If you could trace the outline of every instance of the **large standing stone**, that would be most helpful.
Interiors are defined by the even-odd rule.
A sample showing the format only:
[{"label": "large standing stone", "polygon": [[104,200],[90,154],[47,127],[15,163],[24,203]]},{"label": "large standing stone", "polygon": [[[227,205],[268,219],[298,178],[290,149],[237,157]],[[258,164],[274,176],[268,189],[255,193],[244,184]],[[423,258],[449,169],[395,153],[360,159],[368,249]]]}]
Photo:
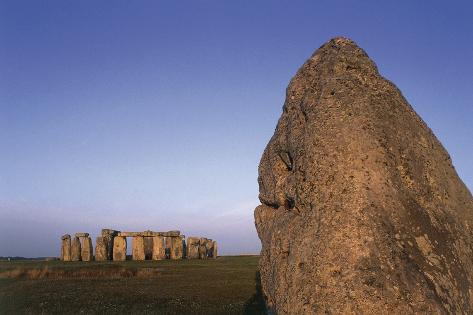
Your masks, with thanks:
[{"label": "large standing stone", "polygon": [[132,256],[133,260],[138,260],[136,261],[145,260],[145,252],[144,237],[140,236],[135,236],[134,238],[133,236],[132,247]]},{"label": "large standing stone", "polygon": [[456,173],[448,153],[394,85],[379,74],[376,66],[362,49],[348,39],[336,38],[322,46],[299,70],[286,91],[286,101],[275,132],[264,152],[259,167],[260,206],[255,209],[256,226],[263,246],[260,267],[263,292],[270,310],[278,314],[473,314],[473,198]]},{"label": "large standing stone", "polygon": [[72,241],[71,248],[71,261],[81,261],[81,243],[79,237],[74,237]]},{"label": "large standing stone", "polygon": [[182,258],[187,258],[187,248],[185,235],[181,235],[180,238],[181,236],[182,248]]},{"label": "large standing stone", "polygon": [[217,242],[216,241],[212,241],[212,244],[210,257],[211,257],[215,259],[217,258],[218,254]]},{"label": "large standing stone", "polygon": [[112,229],[102,229],[101,234],[103,238],[104,236],[104,240],[106,244],[107,252],[107,260],[112,260],[113,258],[113,245],[114,237],[120,232]]},{"label": "large standing stone", "polygon": [[127,245],[126,237],[121,237],[117,236],[112,239],[114,240],[113,247],[113,261],[125,261],[126,259]]},{"label": "large standing stone", "polygon": [[90,237],[82,237],[83,240],[81,248],[81,255],[82,261],[92,261],[93,259],[93,247],[92,242]]},{"label": "large standing stone", "polygon": [[182,238],[179,236],[175,237],[171,237],[171,244],[170,259],[176,260],[178,259],[182,259],[183,253],[183,249]]},{"label": "large standing stone", "polygon": [[196,237],[188,237],[187,240],[187,255],[186,255],[188,259],[197,259],[199,258],[199,254],[200,238]]},{"label": "large standing stone", "polygon": [[165,252],[165,248],[164,237],[160,236],[156,236],[154,237],[153,238],[153,248],[152,259],[155,260],[162,260],[166,258]]},{"label": "large standing stone", "polygon": [[153,251],[153,237],[144,237],[144,246],[145,258],[146,260],[150,260],[152,259]]},{"label": "large standing stone", "polygon": [[95,260],[98,261],[104,261],[108,260],[107,253],[107,238],[102,236],[98,236],[96,239],[95,256]]},{"label": "large standing stone", "polygon": [[165,250],[166,258],[169,259],[170,259],[172,243],[172,237],[167,236],[166,238],[165,236]]},{"label": "large standing stone", "polygon": [[205,244],[206,250],[206,254],[208,258],[212,257],[212,252],[213,240],[211,239],[207,239],[206,243]]},{"label": "large standing stone", "polygon": [[71,236],[68,234],[61,236],[61,255],[60,259],[63,261],[71,261]]},{"label": "large standing stone", "polygon": [[207,245],[208,239],[206,238],[200,238],[199,243],[199,259],[206,259],[208,258]]}]

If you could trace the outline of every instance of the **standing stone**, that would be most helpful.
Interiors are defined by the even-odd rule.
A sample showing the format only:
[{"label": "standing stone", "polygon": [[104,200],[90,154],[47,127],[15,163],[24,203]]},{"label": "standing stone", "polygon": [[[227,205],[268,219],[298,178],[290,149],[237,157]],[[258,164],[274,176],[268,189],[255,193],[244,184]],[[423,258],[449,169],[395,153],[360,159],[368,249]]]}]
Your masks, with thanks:
[{"label": "standing stone", "polygon": [[134,238],[133,236],[132,247],[132,259],[138,261],[145,260],[145,252],[144,237],[140,236],[135,236]]},{"label": "standing stone", "polygon": [[109,229],[102,229],[101,234],[103,238],[104,236],[104,240],[106,244],[107,252],[107,260],[112,260],[113,258],[113,245],[114,237],[120,232],[115,230]]},{"label": "standing stone", "polygon": [[199,259],[207,259],[208,255],[207,250],[207,242],[208,242],[207,238],[200,238],[199,243]]},{"label": "standing stone", "polygon": [[81,261],[81,243],[79,237],[74,237],[73,241],[72,239],[71,250],[71,261]]},{"label": "standing stone", "polygon": [[216,241],[212,241],[212,244],[210,257],[211,257],[215,259],[217,258],[218,254],[217,242]]},{"label": "standing stone", "polygon": [[90,237],[83,237],[83,240],[81,248],[81,255],[82,261],[92,261],[93,259],[93,249],[92,242]]},{"label": "standing stone", "polygon": [[181,259],[182,259],[183,253],[182,238],[179,236],[175,237],[171,237],[171,244],[170,259],[174,260]]},{"label": "standing stone", "polygon": [[196,237],[188,237],[187,240],[187,255],[186,255],[188,259],[197,259],[199,258],[199,254],[200,238]]},{"label": "standing stone", "polygon": [[107,253],[107,238],[102,236],[98,236],[96,239],[95,256],[95,260],[98,261],[104,261],[108,260]]},{"label": "standing stone", "polygon": [[181,235],[182,249],[182,258],[187,258],[187,248],[185,235]]},{"label": "standing stone", "polygon": [[349,39],[336,38],[322,46],[299,70],[287,88],[285,104],[275,132],[264,152],[259,167],[259,198],[262,204],[255,209],[255,222],[262,245],[260,268],[262,287],[270,312],[278,314],[473,314],[473,198],[455,171],[448,153],[394,85],[379,74],[376,66],[362,49]]},{"label": "standing stone", "polygon": [[113,261],[125,261],[126,259],[127,245],[126,237],[121,237],[117,236],[112,239],[114,240],[113,247]]},{"label": "standing stone", "polygon": [[160,236],[156,236],[154,237],[153,238],[153,246],[152,259],[155,260],[161,260],[166,259],[165,250],[165,244],[164,237]]},{"label": "standing stone", "polygon": [[71,261],[71,236],[68,234],[61,236],[61,255],[60,259],[63,261]]},{"label": "standing stone", "polygon": [[145,258],[146,260],[150,260],[152,259],[153,251],[153,237],[144,237],[144,244]]},{"label": "standing stone", "polygon": [[208,258],[212,257],[212,252],[213,240],[211,239],[207,239],[206,244],[205,242],[206,251],[206,255]]},{"label": "standing stone", "polygon": [[165,239],[165,249],[166,259],[170,259],[172,243],[172,237],[168,236]]}]

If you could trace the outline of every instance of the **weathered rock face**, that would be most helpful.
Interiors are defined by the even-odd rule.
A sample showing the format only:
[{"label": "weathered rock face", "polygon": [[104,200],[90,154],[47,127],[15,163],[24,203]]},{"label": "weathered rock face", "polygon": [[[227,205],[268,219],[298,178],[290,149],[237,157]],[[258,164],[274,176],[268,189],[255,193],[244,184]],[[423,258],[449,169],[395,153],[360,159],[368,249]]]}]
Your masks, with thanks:
[{"label": "weathered rock face", "polygon": [[79,233],[75,233],[75,237],[80,237],[78,238],[84,237],[88,237],[89,235],[89,233],[81,232],[77,232]]},{"label": "weathered rock face", "polygon": [[211,257],[215,259],[217,258],[218,254],[218,250],[217,243],[216,241],[212,241],[212,244],[210,256]]},{"label": "weathered rock face", "polygon": [[60,259],[63,261],[71,261],[71,236],[68,234],[61,236],[61,255]]},{"label": "weathered rock face", "polygon": [[200,238],[196,237],[188,237],[187,239],[186,250],[187,248],[187,253],[186,255],[188,259],[197,259],[199,258],[199,254]]},{"label": "weathered rock face", "polygon": [[113,238],[113,260],[116,261],[125,261],[126,259],[127,244],[126,237],[121,237],[117,236]]},{"label": "weathered rock face", "polygon": [[179,237],[173,237],[171,238],[171,242],[170,259],[176,260],[177,259],[182,259],[183,255],[183,248],[182,239],[179,235]]},{"label": "weathered rock face", "polygon": [[199,259],[207,259],[208,255],[207,251],[207,247],[208,239],[206,238],[200,238],[199,243]]},{"label": "weathered rock face", "polygon": [[154,237],[153,238],[153,246],[152,259],[155,260],[162,260],[166,258],[165,253],[165,248],[164,237],[160,236],[156,236]]},{"label": "weathered rock face", "polygon": [[171,253],[172,241],[172,237],[165,237],[165,252],[166,258],[170,258]]},{"label": "weathered rock face", "polygon": [[145,258],[146,260],[150,260],[152,259],[153,251],[153,237],[144,237],[144,248]]},{"label": "weathered rock face", "polygon": [[112,229],[102,229],[101,233],[104,238],[105,243],[106,241],[107,255],[107,260],[112,260],[113,258],[113,240],[116,235],[120,232]]},{"label": "weathered rock face", "polygon": [[181,235],[180,238],[181,236],[182,250],[182,258],[187,258],[187,247],[185,235]]},{"label": "weathered rock face", "polygon": [[81,251],[81,255],[82,261],[92,261],[93,259],[93,247],[92,242],[90,237],[84,237],[83,239]]},{"label": "weathered rock face", "polygon": [[71,261],[81,261],[81,243],[79,237],[74,237],[73,241],[72,239],[71,250]]},{"label": "weathered rock face", "polygon": [[95,260],[98,261],[104,261],[108,260],[107,249],[108,243],[107,245],[108,241],[107,237],[102,236],[98,236],[96,239],[95,256]]},{"label": "weathered rock face", "polygon": [[211,239],[207,239],[205,244],[206,248],[207,256],[210,257],[212,249],[213,244],[213,240]]},{"label": "weathered rock face", "polygon": [[448,154],[441,144],[392,83],[383,78],[365,52],[349,39],[336,38],[323,45],[299,70],[287,89],[284,107],[275,132],[264,152],[259,167],[260,206],[255,209],[255,222],[263,246],[260,267],[263,291],[270,309],[279,314],[473,314],[473,200],[471,194],[456,174]]},{"label": "weathered rock face", "polygon": [[144,237],[140,236],[135,236],[137,237],[133,237],[132,246],[132,256],[133,260],[145,260],[145,252]]}]

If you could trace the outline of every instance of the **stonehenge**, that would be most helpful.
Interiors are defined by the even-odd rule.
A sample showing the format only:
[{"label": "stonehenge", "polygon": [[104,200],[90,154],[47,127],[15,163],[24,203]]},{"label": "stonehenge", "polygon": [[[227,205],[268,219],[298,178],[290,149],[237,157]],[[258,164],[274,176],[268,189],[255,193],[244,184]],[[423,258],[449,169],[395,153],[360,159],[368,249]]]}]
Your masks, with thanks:
[{"label": "stonehenge", "polygon": [[178,259],[182,259],[183,255],[183,249],[182,238],[180,237],[172,237],[171,240],[171,246],[170,255],[170,259],[174,260]]},{"label": "stonehenge", "polygon": [[71,261],[71,238],[69,234],[66,234],[61,237],[62,242],[61,243],[61,254],[60,259],[63,261]]},{"label": "stonehenge", "polygon": [[98,261],[104,261],[108,260],[107,250],[108,248],[107,244],[107,240],[106,238],[102,236],[98,236],[96,239],[95,256],[95,260]]},{"label": "stonehenge", "polygon": [[144,237],[140,236],[135,236],[134,238],[133,236],[132,249],[132,254],[133,260],[145,260],[145,252]]},{"label": "stonehenge", "polygon": [[[71,242],[71,235],[66,234],[61,237],[60,260],[65,261],[125,261],[128,259],[139,261],[148,260],[160,260],[169,259],[173,260],[190,259],[198,259],[217,258],[217,242],[204,237],[188,237],[186,243],[186,237],[176,230],[165,232],[157,232],[148,230],[141,232],[123,232],[111,229],[101,229],[101,235],[96,237],[95,254],[93,249],[92,240],[88,233],[83,232],[75,233]],[[127,237],[132,239],[131,257],[127,258]]]},{"label": "stonehenge", "polygon": [[153,245],[152,256],[152,260],[162,260],[166,258],[165,253],[165,241],[163,236],[154,236],[153,239]]},{"label": "stonehenge", "polygon": [[93,259],[93,251],[92,242],[91,238],[87,236],[82,238],[81,251],[81,260],[84,261],[92,261]]},{"label": "stonehenge", "polygon": [[113,261],[125,261],[126,259],[127,244],[126,237],[124,237],[118,236],[114,238],[113,245]]},{"label": "stonehenge", "polygon": [[150,260],[152,259],[153,249],[153,237],[144,237],[144,248],[145,260]]},{"label": "stonehenge", "polygon": [[186,255],[188,259],[197,259],[199,258],[199,254],[200,238],[196,237],[188,237],[187,242],[187,251]]},{"label": "stonehenge", "polygon": [[217,259],[218,254],[217,243],[216,241],[212,241],[212,245],[211,250],[210,257],[215,259],[216,257]]},{"label": "stonehenge", "polygon": [[72,241],[71,248],[71,261],[80,261],[81,259],[81,243],[78,237],[76,235]]},{"label": "stonehenge", "polygon": [[113,258],[113,238],[117,235],[119,231],[114,230],[110,229],[102,229],[101,234],[104,239],[106,247],[107,253],[107,259],[105,260],[112,260]]},{"label": "stonehenge", "polygon": [[198,251],[199,255],[199,259],[207,259],[207,248],[206,243],[207,245],[207,239],[205,238],[200,238],[199,243],[199,247]]},{"label": "stonehenge", "polygon": [[165,253],[166,259],[170,259],[170,253],[172,244],[171,243],[171,238],[165,238]]}]

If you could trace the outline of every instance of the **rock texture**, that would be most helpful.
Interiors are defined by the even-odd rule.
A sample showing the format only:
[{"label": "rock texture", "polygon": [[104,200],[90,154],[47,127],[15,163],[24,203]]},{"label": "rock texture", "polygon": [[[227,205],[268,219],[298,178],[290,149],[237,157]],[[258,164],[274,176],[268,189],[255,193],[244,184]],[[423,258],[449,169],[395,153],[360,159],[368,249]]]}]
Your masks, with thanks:
[{"label": "rock texture", "polygon": [[217,258],[218,254],[218,250],[217,243],[216,241],[212,241],[212,244],[210,256],[211,257],[215,259]]},{"label": "rock texture", "polygon": [[118,237],[114,237],[113,242],[113,261],[125,261],[126,259],[127,244],[126,237],[122,237],[116,236]]},{"label": "rock texture", "polygon": [[260,205],[255,210],[256,227],[263,246],[260,267],[263,292],[270,310],[278,314],[473,314],[473,198],[457,175],[448,153],[394,85],[379,74],[376,66],[353,41],[343,38],[336,38],[323,45],[299,70],[287,88],[285,104],[275,132],[263,154],[259,168]]},{"label": "rock texture", "polygon": [[172,237],[165,237],[165,252],[166,258],[168,258],[169,260],[171,253],[172,241]]},{"label": "rock texture", "polygon": [[199,258],[199,254],[200,238],[196,237],[188,237],[186,247],[187,251],[186,255],[188,259],[197,259]]},{"label": "rock texture", "polygon": [[116,235],[120,232],[112,229],[102,229],[101,234],[106,244],[107,252],[107,260],[112,260],[113,258],[113,240]]},{"label": "rock texture", "polygon": [[152,260],[162,260],[166,258],[165,252],[165,248],[164,237],[162,236],[157,236],[153,237],[153,245]]},{"label": "rock texture", "polygon": [[185,235],[181,235],[180,238],[181,236],[182,250],[182,258],[187,258],[187,250],[186,239]]},{"label": "rock texture", "polygon": [[83,237],[82,245],[81,250],[81,255],[82,261],[92,261],[93,259],[93,248],[92,241],[90,237]]},{"label": "rock texture", "polygon": [[108,260],[108,250],[107,252],[108,246],[108,241],[107,237],[102,236],[98,236],[96,239],[95,256],[95,260],[98,261],[104,261]]},{"label": "rock texture", "polygon": [[71,261],[71,236],[68,234],[66,234],[61,237],[61,253],[60,260],[65,261]]},{"label": "rock texture", "polygon": [[77,232],[79,233],[75,233],[75,237],[80,237],[78,238],[87,237],[89,236],[89,233],[81,232]]},{"label": "rock texture", "polygon": [[208,239],[206,238],[200,238],[199,243],[199,259],[207,259],[208,255],[207,249]]},{"label": "rock texture", "polygon": [[146,260],[150,260],[152,259],[153,251],[153,237],[144,237],[144,248],[145,258]]},{"label": "rock texture", "polygon": [[183,255],[183,246],[182,239],[179,235],[179,237],[172,237],[171,240],[170,259],[176,260],[177,259],[182,259]]},{"label": "rock texture", "polygon": [[132,246],[132,259],[135,260],[145,260],[145,252],[144,237],[140,236],[135,236],[137,237],[133,237]]},{"label": "rock texture", "polygon": [[73,241],[72,239],[71,250],[71,261],[81,261],[81,243],[79,237],[74,237]]}]

